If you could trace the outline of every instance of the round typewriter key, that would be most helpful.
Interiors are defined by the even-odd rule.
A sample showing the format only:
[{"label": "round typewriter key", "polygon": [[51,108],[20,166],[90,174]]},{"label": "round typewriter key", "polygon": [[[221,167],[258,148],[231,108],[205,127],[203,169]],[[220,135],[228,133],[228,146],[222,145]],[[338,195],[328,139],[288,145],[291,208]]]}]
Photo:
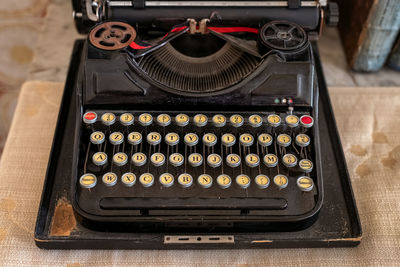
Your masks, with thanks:
[{"label": "round typewriter key", "polygon": [[142,141],[142,137],[141,133],[137,132],[131,132],[128,136],[128,142],[133,145],[137,145],[141,143]]},{"label": "round typewriter key", "polygon": [[313,184],[313,180],[311,178],[304,176],[297,178],[297,185],[300,189],[301,190],[307,192],[312,190],[314,185]]},{"label": "round typewriter key", "polygon": [[208,117],[206,115],[202,114],[198,114],[193,117],[193,121],[196,126],[201,127],[206,126],[208,122]]},{"label": "round typewriter key", "polygon": [[90,136],[90,139],[91,143],[96,144],[101,144],[105,141],[105,137],[104,133],[103,133],[99,131],[95,131],[97,132],[93,132]]},{"label": "round typewriter key", "polygon": [[242,174],[241,174],[236,177],[236,182],[241,188],[245,189],[249,187],[250,183],[251,180],[250,180],[249,176]]},{"label": "round typewriter key", "polygon": [[267,167],[273,167],[277,166],[278,162],[278,157],[274,154],[269,154],[265,155],[263,159],[264,163]]},{"label": "round typewriter key", "polygon": [[299,167],[306,173],[310,173],[311,172],[313,168],[313,164],[310,160],[306,159],[301,159],[299,163]]},{"label": "round typewriter key", "polygon": [[152,132],[147,135],[147,142],[151,145],[156,145],[160,144],[160,143],[162,139],[161,134],[160,134],[157,132]]},{"label": "round typewriter key", "polygon": [[299,124],[299,118],[295,115],[288,115],[287,117],[286,115],[285,121],[288,126],[292,128],[294,128],[298,126]]},{"label": "round typewriter key", "polygon": [[210,154],[207,158],[207,162],[210,167],[215,168],[221,166],[222,162],[221,156],[217,154]]},{"label": "round typewriter key", "polygon": [[250,168],[257,167],[259,165],[260,161],[259,156],[255,154],[248,154],[247,156],[246,154],[245,161],[247,166],[252,167]]},{"label": "round typewriter key", "polygon": [[164,127],[170,125],[171,121],[171,117],[167,114],[161,114],[157,116],[157,122],[159,125]]},{"label": "round typewriter key", "polygon": [[197,135],[198,134],[193,133],[189,133],[184,136],[184,141],[186,145],[190,146],[194,146],[198,144],[199,139]]},{"label": "round typewriter key", "polygon": [[239,140],[241,145],[246,147],[250,146],[254,143],[254,139],[252,135],[247,133],[245,133],[240,135]]},{"label": "round typewriter key", "polygon": [[284,147],[288,147],[291,143],[291,137],[289,135],[285,134],[280,134],[279,136],[278,134],[277,141],[278,145]]},{"label": "round typewriter key", "polygon": [[147,163],[147,158],[145,154],[140,152],[133,154],[132,157],[132,163],[136,166],[142,166]]},{"label": "round typewriter key", "polygon": [[184,162],[184,156],[183,158],[182,154],[178,153],[174,153],[170,155],[169,160],[172,166],[177,167],[181,166]]},{"label": "round typewriter key", "polygon": [[84,188],[89,189],[94,187],[97,183],[97,179],[95,175],[90,173],[88,173],[83,175],[82,175],[79,180],[81,187]]},{"label": "round typewriter key", "polygon": [[234,135],[229,133],[222,135],[221,140],[223,145],[227,147],[231,147],[232,146],[236,143],[236,139]]},{"label": "round typewriter key", "polygon": [[257,186],[261,189],[264,189],[268,187],[270,183],[270,179],[265,175],[261,175],[263,174],[256,176],[255,178],[255,182]]},{"label": "round typewriter key", "polygon": [[226,118],[225,116],[221,114],[216,114],[218,115],[214,115],[212,119],[213,123],[214,126],[217,127],[222,127],[226,125]]},{"label": "round typewriter key", "polygon": [[126,186],[128,187],[132,187],[136,182],[136,176],[132,173],[128,172],[130,173],[124,173],[121,178],[122,183]]},{"label": "round typewriter key", "polygon": [[118,153],[113,156],[113,163],[118,166],[122,166],[125,165],[128,161],[128,157],[125,153],[121,152]]},{"label": "round typewriter key", "polygon": [[279,174],[275,176],[273,180],[274,180],[275,185],[276,185],[281,189],[286,188],[288,184],[288,178],[284,175]]},{"label": "round typewriter key", "polygon": [[165,137],[165,141],[168,145],[173,146],[178,144],[180,140],[180,138],[178,134],[176,133],[167,133]]},{"label": "round typewriter key", "polygon": [[173,185],[174,183],[174,179],[173,175],[172,175],[169,173],[164,173],[160,175],[159,180],[161,184],[165,187],[169,187]]},{"label": "round typewriter key", "polygon": [[149,187],[153,185],[154,183],[154,176],[152,174],[148,173],[143,173],[145,174],[142,174],[139,178],[140,183],[145,187]]},{"label": "round typewriter key", "polygon": [[272,136],[269,134],[265,133],[258,135],[258,145],[259,143],[262,147],[266,147],[271,145],[272,143]]},{"label": "round typewriter key", "polygon": [[233,127],[238,127],[242,126],[244,122],[244,118],[241,115],[235,114],[230,117],[230,122]]},{"label": "round typewriter key", "polygon": [[121,117],[119,119],[122,125],[127,126],[132,125],[134,122],[134,116],[130,113],[125,113],[119,116]]},{"label": "round typewriter key", "polygon": [[185,114],[179,114],[175,117],[175,121],[177,125],[183,127],[189,124],[189,117]]},{"label": "round typewriter key", "polygon": [[180,175],[179,175],[178,180],[179,184],[183,187],[186,188],[191,186],[193,182],[193,179],[191,175],[189,174],[185,173]]},{"label": "round typewriter key", "polygon": [[291,167],[295,167],[297,164],[297,157],[295,155],[291,154],[285,154],[282,159],[282,161],[285,166],[290,168]]},{"label": "round typewriter key", "polygon": [[226,188],[230,187],[231,183],[231,180],[230,176],[226,175],[227,174],[222,174],[217,177],[217,183],[222,189],[226,189]]},{"label": "round typewriter key", "polygon": [[153,119],[152,115],[147,113],[144,113],[140,115],[138,119],[140,124],[143,126],[148,126],[152,124],[153,120]]},{"label": "round typewriter key", "polygon": [[249,122],[252,127],[257,128],[255,127],[260,127],[262,125],[263,121],[262,117],[258,115],[251,115],[249,118]]},{"label": "round typewriter key", "polygon": [[277,127],[281,124],[281,120],[280,116],[275,114],[272,114],[267,117],[268,124],[273,127]]},{"label": "round typewriter key", "polygon": [[217,142],[217,138],[215,134],[210,133],[206,133],[203,137],[203,140],[202,138],[204,145],[205,145],[209,147],[214,146]]},{"label": "round typewriter key", "polygon": [[87,112],[83,115],[83,121],[87,124],[92,124],[96,122],[97,120],[97,114],[95,112],[89,111]]},{"label": "round typewriter key", "polygon": [[153,153],[155,154],[151,155],[151,158],[150,158],[153,165],[157,167],[162,166],[165,162],[165,156],[161,153]]},{"label": "round typewriter key", "polygon": [[226,158],[226,162],[228,166],[234,168],[240,166],[241,162],[241,159],[239,155],[235,154],[229,154]]},{"label": "round typewriter key", "polygon": [[300,117],[300,122],[301,126],[303,126],[305,128],[311,128],[313,126],[314,122],[313,118],[311,116],[307,115],[304,115]]},{"label": "round typewriter key", "polygon": [[108,159],[107,158],[107,154],[103,152],[98,152],[94,154],[92,158],[93,163],[98,166],[101,166],[106,164]]},{"label": "round typewriter key", "polygon": [[211,176],[207,174],[203,174],[198,177],[198,184],[204,188],[208,188],[212,186],[213,180]]},{"label": "round typewriter key", "polygon": [[203,159],[202,155],[201,155],[197,153],[194,153],[189,155],[188,160],[189,164],[193,167],[197,167],[201,165],[202,165],[203,161]]},{"label": "round typewriter key", "polygon": [[124,135],[122,133],[118,132],[114,132],[110,134],[109,139],[110,143],[114,145],[121,145],[119,144],[123,143],[124,139]]},{"label": "round typewriter key", "polygon": [[310,143],[310,137],[308,135],[304,134],[298,134],[295,139],[296,144],[301,147],[305,147],[309,145]]},{"label": "round typewriter key", "polygon": [[109,187],[114,186],[117,182],[117,176],[116,174],[112,172],[107,172],[109,173],[104,174],[102,178],[103,183],[107,186]]},{"label": "round typewriter key", "polygon": [[106,113],[101,116],[101,119],[103,123],[104,124],[108,126],[109,126],[115,123],[116,118],[114,114],[112,113]]}]

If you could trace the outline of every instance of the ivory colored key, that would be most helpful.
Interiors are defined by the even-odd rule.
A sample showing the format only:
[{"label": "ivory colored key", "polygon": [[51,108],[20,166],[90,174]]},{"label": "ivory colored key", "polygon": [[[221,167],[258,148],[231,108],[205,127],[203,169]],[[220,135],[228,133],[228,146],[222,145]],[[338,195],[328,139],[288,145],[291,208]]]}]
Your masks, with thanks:
[{"label": "ivory colored key", "polygon": [[213,180],[211,176],[207,174],[203,174],[198,177],[198,183],[201,187],[206,188],[208,188],[212,186]]},{"label": "ivory colored key", "polygon": [[121,152],[118,153],[113,156],[113,163],[118,166],[122,166],[125,165],[128,161],[128,157],[125,153]]},{"label": "ivory colored key", "polygon": [[193,178],[190,174],[186,173],[182,173],[184,174],[179,175],[178,179],[178,183],[183,187],[185,188],[190,187],[193,183]]},{"label": "ivory colored key", "polygon": [[152,124],[153,120],[153,118],[151,114],[147,113],[142,113],[144,114],[139,115],[138,119],[139,123],[143,126],[148,126]]},{"label": "ivory colored key", "polygon": [[185,144],[191,147],[197,145],[199,141],[199,138],[197,134],[193,133],[189,133],[184,136],[184,140]]},{"label": "ivory colored key", "polygon": [[226,164],[230,167],[234,168],[240,166],[241,162],[241,159],[239,155],[235,154],[229,154],[226,158]]},{"label": "ivory colored key", "polygon": [[239,127],[243,125],[244,123],[244,119],[241,115],[235,114],[230,117],[230,122],[233,127]]},{"label": "ivory colored key", "polygon": [[313,188],[313,181],[310,177],[304,176],[297,178],[297,185],[300,189],[301,190],[307,192],[311,191]]},{"label": "ivory colored key", "polygon": [[275,128],[279,126],[281,124],[281,120],[280,116],[275,114],[272,114],[268,116],[267,119],[269,125]]},{"label": "ivory colored key", "polygon": [[223,189],[229,188],[232,182],[232,181],[229,175],[223,174],[222,174],[217,177],[217,184]]},{"label": "ivory colored key", "polygon": [[249,123],[252,127],[256,128],[261,126],[263,122],[263,121],[262,117],[256,114],[249,116]]},{"label": "ivory colored key", "polygon": [[114,132],[110,134],[109,139],[110,143],[114,145],[119,145],[123,143],[124,139],[124,135],[120,132]]},{"label": "ivory colored key", "polygon": [[202,155],[201,155],[197,153],[194,153],[189,155],[188,160],[189,164],[193,167],[197,167],[202,165],[203,161],[203,159]]},{"label": "ivory colored key", "polygon": [[267,167],[276,167],[278,163],[278,157],[274,154],[268,154],[266,155],[265,155],[263,159],[264,163]]},{"label": "ivory colored key", "polygon": [[162,138],[160,133],[156,132],[150,132],[147,136],[147,142],[151,145],[157,145],[161,143]]},{"label": "ivory colored key", "polygon": [[158,115],[156,120],[157,120],[158,125],[165,127],[171,124],[171,117],[167,114],[161,114],[159,115]]},{"label": "ivory colored key", "polygon": [[175,117],[175,121],[177,125],[183,127],[189,124],[189,116],[185,114],[179,114]]},{"label": "ivory colored key", "polygon": [[142,137],[141,133],[137,132],[131,132],[128,136],[128,142],[133,145],[137,145],[141,143],[142,141]]},{"label": "ivory colored key", "polygon": [[164,173],[160,175],[159,180],[161,184],[165,187],[171,187],[174,183],[174,176],[172,174],[168,173]]},{"label": "ivory colored key", "polygon": [[299,161],[299,166],[305,173],[309,173],[312,172],[313,166],[313,165],[312,161],[311,161],[307,159],[303,159]]},{"label": "ivory colored key", "polygon": [[165,156],[161,153],[155,153],[151,155],[150,159],[153,165],[157,167],[162,166],[165,162]]},{"label": "ivory colored key", "polygon": [[241,174],[236,177],[236,182],[241,188],[245,189],[249,187],[250,185],[251,180],[250,180],[249,176],[242,174]]},{"label": "ivory colored key", "polygon": [[82,175],[79,180],[80,184],[81,187],[86,189],[90,189],[94,187],[97,183],[97,179],[95,175],[90,173],[89,173]]},{"label": "ivory colored key", "polygon": [[128,173],[124,173],[121,178],[122,183],[126,186],[128,187],[132,187],[136,182],[136,177],[133,173],[129,172]]},{"label": "ivory colored key", "polygon": [[145,187],[149,187],[153,185],[154,183],[154,176],[150,173],[146,173],[142,174],[139,178],[140,183]]},{"label": "ivory colored key", "polygon": [[285,122],[290,128],[294,128],[298,126],[299,124],[299,118],[295,115],[288,115],[287,117],[286,115]]},{"label": "ivory colored key", "polygon": [[301,126],[303,126],[305,128],[311,128],[313,126],[314,122],[314,120],[311,116],[307,115],[304,115],[300,117],[300,122]]},{"label": "ivory colored key", "polygon": [[208,121],[208,117],[206,115],[202,114],[198,114],[193,117],[193,122],[196,126],[201,127],[203,127],[207,125]]},{"label": "ivory colored key", "polygon": [[257,176],[256,175],[255,181],[256,185],[261,189],[264,189],[268,187],[270,183],[270,179],[265,175],[261,174]]},{"label": "ivory colored key", "polygon": [[286,188],[288,184],[288,179],[285,175],[279,174],[275,176],[273,180],[275,184],[276,185],[281,189]]},{"label": "ivory colored key", "polygon": [[232,134],[229,133],[222,135],[221,139],[222,143],[225,147],[229,147],[233,146],[236,142],[236,137]]},{"label": "ivory colored key", "polygon": [[101,120],[104,125],[110,126],[115,123],[116,119],[116,116],[112,113],[105,113],[101,116]]},{"label": "ivory colored key", "polygon": [[309,145],[310,143],[310,137],[308,135],[304,134],[299,134],[295,137],[295,141],[297,145],[301,147],[305,147]]},{"label": "ivory colored key", "polygon": [[136,166],[141,166],[145,165],[147,161],[147,156],[143,153],[139,152],[132,155],[132,163]]},{"label": "ivory colored key", "polygon": [[106,164],[108,160],[107,154],[103,152],[98,152],[94,154],[93,153],[92,159],[93,163],[98,166],[102,166]]},{"label": "ivory colored key", "polygon": [[170,164],[174,166],[174,167],[178,167],[182,165],[184,162],[184,158],[182,154],[178,153],[174,153],[169,156],[169,160]]},{"label": "ivory colored key", "polygon": [[258,144],[262,146],[263,147],[267,147],[271,145],[272,144],[272,140],[273,140],[271,135],[266,133],[263,133],[258,136]]},{"label": "ivory colored key", "polygon": [[170,133],[166,134],[165,138],[165,142],[169,145],[171,146],[175,146],[175,145],[179,144],[180,138],[178,134],[176,133]]},{"label": "ivory colored key", "polygon": [[217,138],[215,134],[211,133],[205,133],[207,134],[203,135],[203,140],[202,138],[204,145],[205,145],[209,147],[214,146],[217,142]]},{"label": "ivory colored key", "polygon": [[225,116],[221,114],[216,114],[218,115],[214,115],[212,119],[213,125],[216,127],[222,127],[226,125],[226,118]]},{"label": "ivory colored key", "polygon": [[104,174],[102,178],[103,183],[108,187],[110,187],[114,186],[117,182],[117,176],[116,174],[112,172],[107,172],[109,173]]},{"label": "ivory colored key", "polygon": [[241,134],[239,138],[240,144],[245,147],[249,147],[249,146],[253,145],[254,141],[254,137],[250,134],[246,133],[242,134]]},{"label": "ivory colored key", "polygon": [[124,114],[120,115],[119,119],[121,124],[125,126],[128,126],[133,124],[134,122],[134,116],[130,113],[122,113]]},{"label": "ivory colored key", "polygon": [[92,124],[96,122],[98,117],[96,113],[91,111],[86,112],[83,116],[83,121],[87,124]]},{"label": "ivory colored key", "polygon": [[245,161],[247,166],[252,167],[250,168],[257,167],[259,165],[260,161],[259,156],[255,154],[248,154],[247,156],[246,154]]},{"label": "ivory colored key", "polygon": [[96,144],[102,144],[105,140],[105,134],[99,131],[95,131],[97,132],[93,132],[90,136],[90,139],[91,143]]},{"label": "ivory colored key", "polygon": [[279,136],[278,134],[277,141],[278,145],[282,147],[288,147],[291,143],[291,137],[289,135],[285,134],[280,134]]},{"label": "ivory colored key", "polygon": [[282,161],[285,166],[290,168],[291,167],[295,167],[297,164],[297,157],[295,155],[291,154],[285,154],[282,159]]},{"label": "ivory colored key", "polygon": [[210,167],[215,168],[221,166],[222,162],[222,159],[220,155],[216,154],[210,154],[207,158],[207,162]]}]

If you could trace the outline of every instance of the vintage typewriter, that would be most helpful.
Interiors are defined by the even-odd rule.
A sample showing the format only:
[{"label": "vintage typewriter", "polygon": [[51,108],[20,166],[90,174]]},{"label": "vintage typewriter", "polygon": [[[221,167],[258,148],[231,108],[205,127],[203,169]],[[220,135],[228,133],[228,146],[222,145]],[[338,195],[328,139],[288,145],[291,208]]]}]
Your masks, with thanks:
[{"label": "vintage typewriter", "polygon": [[[221,234],[255,232],[297,231],[307,228],[316,221],[324,201],[323,175],[319,125],[319,84],[315,60],[316,40],[324,23],[334,24],[337,19],[336,9],[324,1],[144,1],[99,1],[74,1],[74,15],[79,31],[88,33],[88,39],[81,45],[77,72],[73,87],[76,92],[74,107],[68,110],[68,119],[72,123],[69,142],[71,165],[69,170],[70,196],[75,216],[82,226],[97,232],[138,233],[196,233]],[[164,242],[190,242],[193,236],[180,238],[166,236]],[[234,236],[218,236],[214,241],[234,242]]]}]

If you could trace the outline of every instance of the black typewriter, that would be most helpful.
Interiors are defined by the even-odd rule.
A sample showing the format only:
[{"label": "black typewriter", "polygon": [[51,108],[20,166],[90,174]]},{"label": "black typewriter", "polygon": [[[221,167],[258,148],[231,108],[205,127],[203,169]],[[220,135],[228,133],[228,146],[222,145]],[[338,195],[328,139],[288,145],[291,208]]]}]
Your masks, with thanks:
[{"label": "black typewriter", "polygon": [[[315,222],[324,203],[324,180],[329,179],[324,173],[319,126],[319,74],[315,62],[316,41],[324,23],[334,24],[337,19],[335,6],[322,1],[148,1],[144,0],[126,1],[76,0],[74,4],[74,15],[79,31],[88,34],[73,65],[78,67],[72,85],[74,92],[65,122],[70,136],[66,146],[70,152],[63,168],[64,185],[69,184],[69,193],[74,213],[80,225],[93,231],[111,233],[215,234],[300,231],[307,228]],[[200,241],[202,237],[179,237],[163,236],[166,243]],[[218,236],[216,240],[206,239],[210,243],[234,243],[234,236]]]}]

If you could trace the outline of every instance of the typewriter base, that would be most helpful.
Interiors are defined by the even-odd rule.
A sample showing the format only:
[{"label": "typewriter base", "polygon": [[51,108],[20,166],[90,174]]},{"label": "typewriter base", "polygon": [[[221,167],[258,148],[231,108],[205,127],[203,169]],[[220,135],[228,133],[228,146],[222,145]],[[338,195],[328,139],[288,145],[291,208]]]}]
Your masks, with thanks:
[{"label": "typewriter base", "polygon": [[140,233],[106,232],[94,231],[84,227],[77,222],[73,230],[66,237],[54,233],[55,212],[58,202],[71,203],[70,182],[70,174],[61,167],[72,162],[72,146],[65,133],[72,133],[75,127],[73,122],[75,107],[74,95],[76,95],[74,83],[76,78],[83,41],[77,41],[74,48],[67,81],[60,111],[59,120],[52,149],[35,231],[35,242],[38,247],[48,249],[187,249],[280,248],[309,247],[350,247],[357,246],[361,240],[361,227],[354,199],[344,156],[332,111],[329,98],[316,48],[314,52],[320,89],[320,116],[319,121],[322,157],[325,193],[323,206],[317,219],[314,224],[304,230],[289,232],[254,232],[238,233],[233,228],[231,233],[215,234],[211,235],[181,232],[177,233]]}]

